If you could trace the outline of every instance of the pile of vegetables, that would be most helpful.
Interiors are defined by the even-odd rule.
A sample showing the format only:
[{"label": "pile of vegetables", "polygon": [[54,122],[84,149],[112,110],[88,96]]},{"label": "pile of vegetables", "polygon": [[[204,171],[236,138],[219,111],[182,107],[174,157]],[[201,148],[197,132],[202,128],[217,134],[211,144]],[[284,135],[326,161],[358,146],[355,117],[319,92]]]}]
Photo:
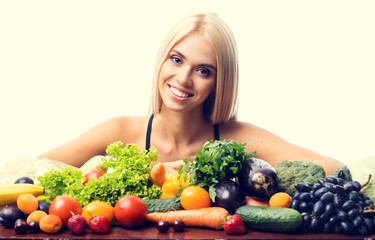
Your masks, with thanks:
[{"label": "pile of vegetables", "polygon": [[84,186],[85,177],[79,169],[67,168],[63,170],[51,171],[38,178],[41,186],[45,188],[45,193],[52,200],[57,196],[63,194],[67,194],[72,196],[78,200],[83,207],[93,200],[99,200],[107,202],[113,206],[123,196],[132,194],[145,199],[157,199],[161,192],[160,187],[151,183],[149,177],[152,167],[151,162],[156,162],[158,157],[153,147],[148,151],[140,151],[136,145],[129,144],[124,147],[122,142],[118,141],[109,145],[105,151],[111,156],[104,159],[103,166],[106,169],[111,169],[111,173],[105,174],[98,179],[91,178]]},{"label": "pile of vegetables", "polygon": [[[232,213],[240,206],[246,204],[246,195],[251,195],[266,199],[274,192],[277,185],[276,174],[275,170],[263,161],[254,158],[255,152],[249,153],[245,148],[246,143],[240,143],[233,140],[228,140],[212,141],[214,140],[205,143],[201,151],[197,150],[198,155],[193,157],[191,162],[184,158],[185,165],[181,166],[178,174],[190,175],[191,184],[199,186],[208,190],[213,206],[222,207]],[[235,180],[241,180],[238,184]]]}]

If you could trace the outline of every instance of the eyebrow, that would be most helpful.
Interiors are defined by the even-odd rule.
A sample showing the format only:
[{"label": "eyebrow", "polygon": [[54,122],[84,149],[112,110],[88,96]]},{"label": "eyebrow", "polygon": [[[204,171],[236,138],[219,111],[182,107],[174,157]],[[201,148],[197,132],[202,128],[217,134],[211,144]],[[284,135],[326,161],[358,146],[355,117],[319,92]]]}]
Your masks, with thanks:
[{"label": "eyebrow", "polygon": [[[217,71],[216,67],[210,64],[200,64],[197,66],[204,67],[208,67],[214,69],[216,71]],[[176,50],[171,50],[171,52],[174,52],[179,55],[184,59],[186,59],[186,57],[180,52]]]}]

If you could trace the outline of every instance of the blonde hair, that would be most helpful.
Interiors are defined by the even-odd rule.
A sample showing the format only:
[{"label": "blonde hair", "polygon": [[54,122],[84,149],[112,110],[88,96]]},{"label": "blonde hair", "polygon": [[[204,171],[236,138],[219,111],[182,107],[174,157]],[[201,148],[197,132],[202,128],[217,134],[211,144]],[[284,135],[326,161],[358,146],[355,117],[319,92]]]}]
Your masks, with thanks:
[{"label": "blonde hair", "polygon": [[213,123],[225,122],[237,116],[238,88],[238,64],[237,47],[232,32],[226,24],[215,14],[210,13],[208,14],[199,14],[190,16],[183,19],[171,29],[163,41],[157,54],[155,67],[153,77],[152,100],[151,105],[153,113],[159,113],[162,105],[162,99],[158,87],[158,80],[161,68],[171,49],[180,41],[193,33],[200,33],[210,42],[215,51],[217,60],[216,91],[211,94],[205,101],[204,106],[204,111]]}]

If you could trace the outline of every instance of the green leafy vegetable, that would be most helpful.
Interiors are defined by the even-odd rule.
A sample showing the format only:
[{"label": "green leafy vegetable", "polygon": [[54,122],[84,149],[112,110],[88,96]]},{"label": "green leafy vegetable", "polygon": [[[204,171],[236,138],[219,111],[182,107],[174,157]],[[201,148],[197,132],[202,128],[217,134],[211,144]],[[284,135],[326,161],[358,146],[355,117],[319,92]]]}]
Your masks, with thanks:
[{"label": "green leafy vegetable", "polygon": [[183,172],[185,176],[190,175],[190,180],[194,186],[195,185],[208,189],[211,200],[214,201],[216,196],[215,185],[221,181],[233,178],[235,178],[237,173],[242,169],[243,164],[245,164],[246,160],[254,156],[256,152],[250,153],[244,147],[246,143],[242,144],[233,140],[227,140],[214,141],[212,140],[205,143],[201,151],[197,150],[198,155],[190,158],[194,161],[190,162],[185,158],[183,160],[186,165],[181,166],[179,170],[180,176]]},{"label": "green leafy vegetable", "polygon": [[73,169],[71,166],[62,170],[49,171],[42,176],[38,177],[38,181],[40,182],[40,185],[44,187],[45,191],[45,195],[49,196],[51,198],[44,201],[51,202],[55,197],[60,195],[64,193],[70,193],[69,195],[75,192],[79,192],[85,187],[81,184],[85,181],[85,177],[83,176],[81,171]]},{"label": "green leafy vegetable", "polygon": [[[111,169],[111,173],[107,173],[98,179],[90,179],[84,187],[82,183],[85,179],[80,170],[68,169],[61,171],[56,171],[50,172],[38,178],[41,184],[46,190],[46,194],[53,199],[58,195],[63,193],[71,195],[79,201],[83,207],[93,200],[99,200],[107,202],[113,206],[116,204],[117,200],[126,195],[133,194],[145,199],[157,199],[161,192],[160,187],[152,184],[149,180],[149,175],[152,167],[150,163],[157,161],[158,157],[155,152],[155,148],[150,148],[149,152],[145,151],[140,152],[136,145],[129,144],[123,148],[123,143],[119,141],[111,144],[107,147],[106,152],[112,156],[105,160],[103,164],[106,168]],[[56,186],[61,185],[61,187]]]}]

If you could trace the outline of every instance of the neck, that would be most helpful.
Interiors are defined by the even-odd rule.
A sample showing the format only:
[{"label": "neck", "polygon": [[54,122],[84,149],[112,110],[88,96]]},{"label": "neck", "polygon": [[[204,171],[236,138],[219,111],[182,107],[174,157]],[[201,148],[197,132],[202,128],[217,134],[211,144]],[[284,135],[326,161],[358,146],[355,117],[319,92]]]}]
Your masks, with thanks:
[{"label": "neck", "polygon": [[203,111],[191,112],[177,112],[167,111],[162,109],[161,113],[155,115],[155,130],[169,142],[178,144],[179,143],[183,143],[188,144],[193,142],[198,138],[206,133],[212,133],[212,123],[208,118],[204,116]]}]

